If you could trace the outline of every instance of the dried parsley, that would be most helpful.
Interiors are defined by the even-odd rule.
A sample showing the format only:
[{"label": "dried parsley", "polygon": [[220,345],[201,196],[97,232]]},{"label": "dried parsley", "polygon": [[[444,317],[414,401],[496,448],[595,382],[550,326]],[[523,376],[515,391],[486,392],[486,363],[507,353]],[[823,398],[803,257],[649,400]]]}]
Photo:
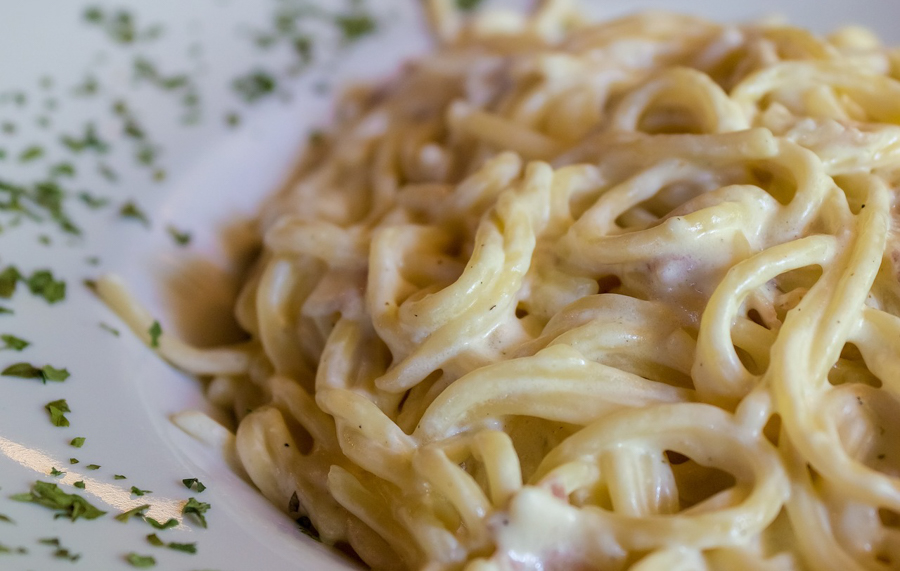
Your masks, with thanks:
[{"label": "dried parsley", "polygon": [[16,501],[35,503],[57,511],[56,518],[66,517],[73,521],[82,518],[90,520],[95,519],[107,513],[95,507],[82,497],[76,494],[69,494],[62,491],[56,484],[40,481],[36,481],[32,487],[32,492],[14,495],[10,498]]},{"label": "dried parsley", "polygon": [[61,427],[68,427],[70,424],[68,419],[64,415],[71,411],[65,399],[60,399],[49,403],[44,407],[49,411],[51,422],[54,426]]},{"label": "dried parsley", "polygon": [[3,344],[0,348],[0,350],[9,349],[15,351],[21,351],[31,344],[29,342],[10,334],[0,334],[0,340]]},{"label": "dried parsley", "polygon": [[197,478],[188,478],[186,479],[182,479],[183,484],[189,489],[195,489],[199,493],[203,492],[207,487],[201,483]]},{"label": "dried parsley", "polygon": [[115,516],[115,520],[122,522],[127,522],[131,518],[135,516],[141,516],[145,515],[142,513],[150,508],[149,504],[144,504],[131,509]]},{"label": "dried parsley", "polygon": [[210,504],[197,501],[195,498],[191,497],[182,509],[182,514],[193,514],[199,522],[203,528],[207,528],[207,522],[204,514],[211,508]]}]

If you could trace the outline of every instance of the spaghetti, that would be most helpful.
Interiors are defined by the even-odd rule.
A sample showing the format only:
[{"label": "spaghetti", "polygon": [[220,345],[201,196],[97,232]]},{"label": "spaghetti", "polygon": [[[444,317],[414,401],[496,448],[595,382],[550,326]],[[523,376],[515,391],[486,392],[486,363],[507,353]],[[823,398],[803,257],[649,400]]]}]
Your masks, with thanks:
[{"label": "spaghetti", "polygon": [[[797,28],[773,24],[722,26],[687,16],[650,12],[600,24],[587,22],[561,2],[547,2],[530,17],[491,11],[464,22],[447,0],[431,2],[429,13],[442,46],[389,84],[353,94],[342,104],[334,132],[289,190],[270,199],[259,220],[265,246],[237,301],[236,314],[250,341],[214,350],[196,350],[165,334],[158,340],[161,355],[183,370],[212,377],[210,398],[235,410],[236,433],[193,414],[175,418],[184,428],[222,447],[270,501],[308,516],[326,544],[348,543],[372,568],[487,571],[515,569],[884,569],[900,566],[900,256],[896,189],[900,173],[900,55],[860,28],[847,28],[823,39]],[[144,338],[152,320],[113,277],[100,280],[99,293]]]}]

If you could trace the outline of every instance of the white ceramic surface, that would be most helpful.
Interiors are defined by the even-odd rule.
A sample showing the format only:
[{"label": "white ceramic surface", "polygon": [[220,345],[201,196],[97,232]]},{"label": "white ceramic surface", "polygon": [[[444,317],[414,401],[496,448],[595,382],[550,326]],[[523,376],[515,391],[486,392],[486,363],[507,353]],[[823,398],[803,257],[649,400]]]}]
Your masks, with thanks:
[{"label": "white ceramic surface", "polygon": [[[69,283],[66,301],[52,306],[28,293],[22,283],[13,301],[0,300],[16,314],[0,316],[0,333],[11,333],[33,342],[24,352],[0,351],[0,369],[19,360],[67,367],[73,376],[59,384],[0,377],[0,511],[16,523],[0,522],[0,545],[28,548],[28,555],[0,554],[0,570],[92,569],[98,571],[129,568],[123,557],[130,552],[155,555],[160,570],[333,570],[350,568],[347,561],[298,533],[297,526],[230,471],[215,454],[171,425],[169,415],[188,408],[207,410],[198,382],[171,369],[128,333],[116,317],[80,285],[82,280],[110,270],[121,274],[161,320],[164,330],[180,330],[195,338],[198,319],[226,331],[229,291],[222,236],[235,240],[259,200],[282,184],[311,128],[327,123],[330,96],[319,94],[323,81],[331,86],[388,75],[402,60],[427,49],[428,41],[414,0],[368,0],[381,23],[378,35],[365,38],[284,85],[293,96],[288,102],[276,97],[248,108],[227,88],[232,78],[258,65],[277,65],[284,54],[262,53],[247,39],[247,30],[265,26],[279,0],[130,0],[96,5],[129,7],[143,22],[164,22],[166,32],[156,41],[129,47],[116,46],[80,20],[85,4],[71,0],[0,0],[0,93],[23,88],[31,95],[26,105],[0,104],[0,121],[15,121],[15,134],[0,133],[0,145],[9,155],[0,162],[0,180],[34,181],[49,164],[71,157],[55,142],[61,132],[76,132],[91,119],[116,148],[104,161],[121,173],[117,184],[110,184],[94,171],[96,160],[88,155],[74,157],[79,177],[64,185],[111,197],[115,206],[95,212],[73,202],[71,208],[86,234],[70,240],[47,224],[26,224],[0,233],[0,268],[12,263],[27,271],[49,266]],[[729,21],[782,13],[791,21],[824,33],[845,22],[869,25],[890,42],[900,43],[900,3],[883,0],[758,0],[752,3],[699,0],[583,0],[584,7],[602,17],[646,7],[665,7]],[[169,94],[133,82],[131,64],[138,53],[148,54],[165,69],[192,71],[200,86],[204,120],[188,128],[178,122],[178,105]],[[79,478],[87,483],[83,496],[111,514],[94,521],[54,520],[48,509],[9,500],[8,495],[26,491],[35,480],[56,481],[68,492]],[[155,530],[135,519],[123,525],[110,516],[143,503],[151,503],[150,517],[180,517],[180,506],[190,495],[211,504],[208,530],[189,521],[175,529],[157,533],[167,541],[198,542],[196,556],[150,546],[143,537]],[[117,97],[125,98],[161,147],[167,180],[156,184],[133,160],[106,107]],[[52,427],[43,408],[47,402],[65,397],[72,410],[68,428]],[[116,215],[117,206],[129,198],[139,202],[153,222],[150,229]],[[102,91],[90,99],[73,97],[70,91],[88,72],[98,77]],[[18,152],[35,142],[47,144],[48,157],[26,164],[17,162]],[[82,558],[75,563],[53,557],[53,548],[36,542],[52,536]],[[177,248],[165,231],[169,223],[194,233],[189,248]],[[181,478],[197,477],[209,487],[201,495],[183,488]],[[239,128],[229,128],[221,118],[234,108],[244,117]],[[40,106],[51,95],[59,100],[58,110],[44,113]],[[321,6],[338,9],[350,4],[342,0],[321,0]],[[132,485],[154,492],[138,499],[128,492]],[[100,321],[122,330],[118,338],[97,326]],[[45,113],[53,120],[50,129],[39,126],[35,119]],[[76,435],[88,438],[81,450],[67,444]],[[52,76],[55,87],[42,91],[38,79]],[[201,46],[201,57],[187,57],[191,44]],[[61,478],[48,477],[52,466],[68,473]],[[102,258],[99,267],[84,262],[90,255]],[[52,237],[49,247],[37,241],[42,233]],[[90,463],[103,465],[98,471],[84,469]]]}]

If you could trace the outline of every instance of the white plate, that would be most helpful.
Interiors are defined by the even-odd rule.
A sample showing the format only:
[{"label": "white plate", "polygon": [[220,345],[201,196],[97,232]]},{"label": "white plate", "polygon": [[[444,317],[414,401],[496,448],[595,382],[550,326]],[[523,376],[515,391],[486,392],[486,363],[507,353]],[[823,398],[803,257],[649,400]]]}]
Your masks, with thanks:
[{"label": "white plate", "polygon": [[[120,273],[159,317],[165,329],[186,331],[188,338],[197,338],[196,321],[227,331],[229,292],[222,236],[239,239],[242,221],[252,214],[257,201],[283,183],[310,129],[326,122],[330,96],[318,94],[324,82],[330,86],[387,75],[406,58],[426,50],[428,43],[414,0],[369,0],[381,23],[380,32],[324,59],[328,61],[283,84],[293,97],[288,103],[276,97],[248,108],[228,88],[232,78],[257,66],[284,67],[287,52],[260,52],[248,38],[248,29],[268,27],[277,0],[167,0],[118,2],[136,13],[140,26],[162,21],[165,33],[155,41],[119,47],[80,19],[85,5],[69,0],[7,1],[0,9],[0,91],[25,90],[29,101],[0,103],[0,122],[16,122],[15,134],[0,133],[0,146],[9,155],[0,162],[0,180],[26,182],[38,180],[50,164],[70,159],[79,170],[76,179],[61,179],[65,187],[110,196],[115,206],[93,212],[71,200],[76,222],[86,230],[83,238],[69,239],[50,224],[23,224],[0,234],[0,269],[11,263],[26,272],[50,267],[69,284],[66,301],[52,306],[29,294],[22,283],[13,300],[0,300],[16,314],[0,316],[0,333],[14,334],[33,343],[22,352],[0,351],[0,369],[19,361],[67,367],[72,376],[62,384],[0,377],[0,512],[17,523],[0,522],[0,545],[27,548],[28,554],[0,554],[0,569],[124,569],[126,553],[153,554],[161,569],[271,570],[348,568],[347,561],[300,534],[294,523],[228,470],[216,454],[176,429],[167,418],[188,407],[208,410],[196,381],[170,369],[136,339],[80,282],[108,270]],[[677,9],[723,20],[748,19],[781,12],[795,23],[824,33],[846,22],[868,25],[888,41],[900,43],[900,6],[882,0],[727,3],[709,0],[583,1],[586,8],[603,17],[650,6]],[[190,128],[179,124],[179,100],[168,92],[132,81],[133,59],[145,53],[166,72],[191,71],[202,95],[203,122]],[[70,493],[75,480],[85,480],[84,497],[111,514],[94,521],[55,519],[46,508],[8,500],[10,494],[25,492],[35,480],[56,481]],[[198,555],[151,547],[144,538],[155,529],[135,519],[123,525],[110,516],[143,503],[151,504],[150,517],[181,517],[180,506],[191,495],[211,504],[208,530],[189,520],[177,528],[156,533],[166,541],[197,542]],[[135,165],[129,141],[121,136],[109,104],[120,97],[128,102],[163,150],[160,160],[168,175],[162,183],[151,182],[147,169]],[[96,173],[96,160],[87,153],[73,158],[57,141],[61,133],[77,133],[90,120],[115,148],[104,160],[120,174],[114,185]],[[52,427],[43,405],[64,397],[71,408],[68,428]],[[116,209],[129,198],[139,203],[152,221],[151,229],[117,216]],[[77,98],[70,91],[90,72],[102,87],[95,97]],[[55,549],[36,540],[56,536],[63,546],[82,556],[76,564],[52,556]],[[35,142],[46,146],[46,157],[20,165],[17,154]],[[165,228],[170,224],[194,234],[189,248],[177,248]],[[201,494],[185,489],[180,479],[197,476],[209,488]],[[229,128],[222,118],[233,109],[244,117],[239,128]],[[320,5],[341,11],[349,0],[321,0]],[[154,492],[138,499],[130,494],[131,485]],[[118,338],[98,326],[100,321],[122,330]],[[76,435],[88,438],[82,449],[67,445]],[[43,108],[51,96],[60,102],[55,112]],[[44,114],[53,122],[48,129],[35,123]],[[39,86],[44,75],[55,81],[49,90]],[[64,477],[49,477],[52,466],[67,472]],[[84,262],[90,255],[102,258],[99,267]],[[52,238],[49,247],[37,241],[43,233]],[[103,466],[92,472],[84,467],[92,462]]]}]

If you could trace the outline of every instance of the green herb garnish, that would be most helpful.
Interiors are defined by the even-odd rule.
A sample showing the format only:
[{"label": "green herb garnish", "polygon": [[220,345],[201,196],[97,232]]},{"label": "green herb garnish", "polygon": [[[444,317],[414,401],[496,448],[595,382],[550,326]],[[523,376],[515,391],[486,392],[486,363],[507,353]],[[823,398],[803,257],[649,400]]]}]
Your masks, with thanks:
[{"label": "green herb garnish", "polygon": [[71,553],[68,549],[60,547],[55,550],[53,554],[53,557],[61,559],[65,559],[74,562],[78,561],[82,555],[78,554]]},{"label": "green herb garnish", "polygon": [[83,437],[75,437],[77,438],[73,438],[70,442],[70,445],[76,448],[81,448],[84,444],[87,438]]},{"label": "green herb garnish", "polygon": [[150,346],[154,348],[159,347],[159,339],[162,333],[161,327],[158,321],[154,321],[148,331],[150,338]]},{"label": "green herb garnish", "polygon": [[195,489],[199,493],[203,492],[207,487],[201,483],[197,478],[188,478],[186,479],[182,479],[183,484],[189,489]]},{"label": "green herb garnish", "polygon": [[54,426],[61,427],[68,427],[70,424],[68,420],[64,415],[71,411],[65,399],[62,399],[50,402],[44,407],[49,411],[51,422]]},{"label": "green herb garnish", "polygon": [[19,161],[23,163],[30,162],[38,159],[42,157],[45,153],[44,148],[38,145],[32,145],[23,150],[19,157]]},{"label": "green herb garnish", "polygon": [[12,335],[10,334],[0,334],[0,341],[3,341],[3,346],[0,346],[0,350],[8,349],[16,351],[21,351],[31,344],[30,342]]},{"label": "green herb garnish", "polygon": [[183,543],[169,542],[166,546],[167,548],[187,553],[193,554],[197,553],[196,543]]},{"label": "green herb garnish", "polygon": [[155,566],[156,562],[152,556],[144,556],[133,552],[126,555],[126,561],[133,566],[139,568],[147,568]]},{"label": "green herb garnish", "polygon": [[203,528],[207,528],[207,522],[204,515],[211,507],[210,504],[197,501],[195,498],[191,497],[182,509],[182,514],[193,514],[197,519]]},{"label": "green herb garnish", "polygon": [[115,480],[120,480],[127,479],[127,477],[123,475],[117,474],[115,474],[114,477]]},{"label": "green herb garnish", "polygon": [[22,279],[22,275],[15,266],[7,266],[0,274],[0,297],[9,299],[15,291],[18,281]]},{"label": "green herb garnish", "polygon": [[121,336],[120,335],[120,331],[102,322],[99,322],[99,327],[107,331],[113,335],[117,337]]},{"label": "green herb garnish", "polygon": [[63,162],[50,167],[49,174],[52,177],[74,177],[76,173],[76,170],[73,164],[67,162]]},{"label": "green herb garnish", "polygon": [[470,11],[474,10],[481,4],[482,0],[456,0],[456,5],[459,10],[466,11]]},{"label": "green herb garnish", "polygon": [[28,363],[20,362],[9,366],[2,371],[0,375],[19,378],[40,378],[45,385],[47,381],[61,382],[66,380],[70,375],[66,369],[56,369],[50,365],[46,365],[41,368],[38,368]]},{"label": "green herb garnish", "polygon": [[85,484],[83,480],[81,480],[73,483],[73,487],[74,485],[76,488],[85,489]]},{"label": "green herb garnish", "polygon": [[160,547],[166,544],[154,533],[146,536],[147,541],[152,545]]},{"label": "green herb garnish", "polygon": [[69,135],[62,136],[61,143],[75,153],[80,153],[86,150],[92,150],[100,154],[106,153],[109,149],[109,145],[98,137],[94,123],[90,123],[85,126],[85,131],[81,138]]},{"label": "green herb garnish", "polygon": [[73,521],[82,518],[90,520],[95,519],[107,513],[98,509],[82,497],[76,494],[68,494],[59,489],[56,484],[38,481],[32,487],[32,492],[13,495],[11,499],[18,501],[35,503],[58,511],[55,517],[66,517]]},{"label": "green herb garnish", "polygon": [[98,209],[103,207],[109,204],[110,200],[107,198],[101,197],[97,197],[92,195],[87,192],[80,192],[77,196],[87,206],[92,209]]},{"label": "green herb garnish", "polygon": [[178,246],[187,246],[191,241],[192,237],[189,232],[180,231],[175,227],[169,224],[166,229],[169,234]]},{"label": "green herb garnish", "polygon": [[146,215],[133,201],[129,201],[122,206],[119,211],[119,215],[124,218],[134,219],[139,221],[144,225],[148,227],[150,226],[150,220]]},{"label": "green herb garnish", "polygon": [[243,100],[248,103],[252,103],[275,92],[277,85],[275,78],[267,72],[262,70],[256,70],[236,79],[232,82],[232,87]]},{"label": "green herb garnish", "polygon": [[66,285],[64,281],[55,279],[51,271],[47,270],[38,270],[33,273],[25,282],[32,294],[42,297],[51,304],[64,299],[66,294]]},{"label": "green herb garnish", "polygon": [[0,543],[0,554],[7,554],[14,553],[22,555],[23,554],[27,554],[28,552],[26,548],[22,547],[13,548]]},{"label": "green herb garnish", "polygon": [[78,464],[79,462],[79,460],[75,458],[70,458],[69,460],[70,464]]},{"label": "green herb garnish", "polygon": [[146,495],[144,494],[152,493],[152,491],[148,490],[142,490],[136,487],[137,486],[132,486],[131,489],[131,494],[132,494],[139,497]]},{"label": "green herb garnish", "polygon": [[145,521],[149,523],[153,527],[157,529],[162,530],[168,529],[174,527],[178,525],[178,521],[174,518],[169,518],[166,522],[162,523],[155,519],[150,517],[144,517]]},{"label": "green herb garnish", "polygon": [[0,521],[12,524],[15,524],[14,520],[4,514],[0,514]]},{"label": "green herb garnish", "polygon": [[90,464],[85,467],[85,468],[89,470],[96,470],[102,467],[99,465],[94,464]]},{"label": "green herb garnish", "polygon": [[368,14],[351,14],[336,17],[335,22],[342,33],[346,42],[353,42],[358,40],[364,36],[373,33],[376,28],[376,23]]},{"label": "green herb garnish", "polygon": [[51,470],[50,475],[56,477],[61,476],[66,474],[67,473],[59,470],[52,466]]},{"label": "green herb garnish", "polygon": [[150,504],[143,504],[125,512],[119,514],[115,516],[115,520],[122,522],[127,522],[131,518],[135,516],[143,516],[143,512],[150,508]]}]

